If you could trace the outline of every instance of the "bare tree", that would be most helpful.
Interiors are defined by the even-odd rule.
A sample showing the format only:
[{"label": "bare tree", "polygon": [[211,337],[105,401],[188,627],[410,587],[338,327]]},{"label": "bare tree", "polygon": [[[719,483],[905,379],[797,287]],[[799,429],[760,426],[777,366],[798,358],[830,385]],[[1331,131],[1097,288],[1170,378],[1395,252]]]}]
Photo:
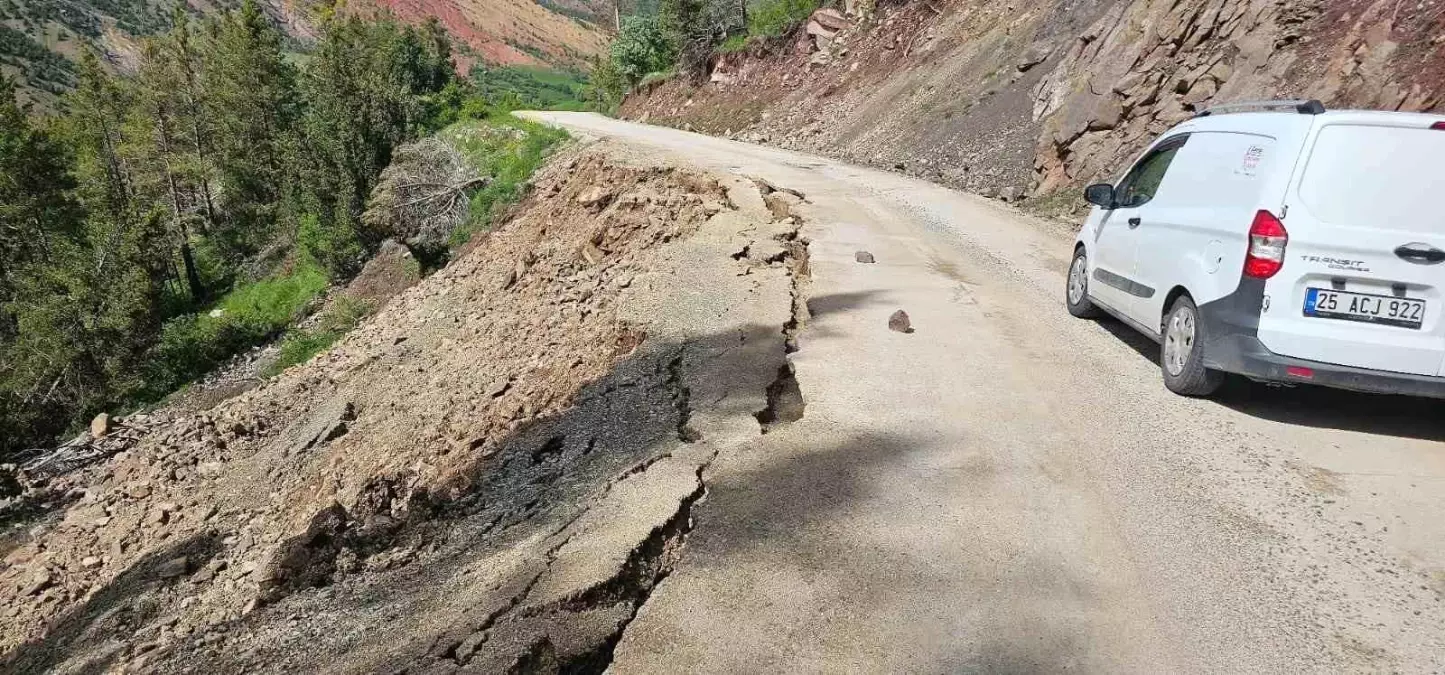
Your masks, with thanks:
[{"label": "bare tree", "polygon": [[488,184],[492,180],[475,169],[450,142],[431,137],[399,148],[372,193],[363,221],[374,239],[397,238],[410,245],[433,246],[444,244],[452,230],[468,218],[471,192]]}]

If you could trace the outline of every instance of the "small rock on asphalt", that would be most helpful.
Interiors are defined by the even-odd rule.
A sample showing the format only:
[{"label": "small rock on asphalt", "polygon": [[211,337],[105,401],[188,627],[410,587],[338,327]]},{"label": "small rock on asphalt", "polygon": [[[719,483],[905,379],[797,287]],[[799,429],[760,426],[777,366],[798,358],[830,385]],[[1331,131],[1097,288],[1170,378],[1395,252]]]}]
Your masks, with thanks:
[{"label": "small rock on asphalt", "polygon": [[893,331],[907,334],[914,332],[908,314],[901,309],[894,312],[890,317],[888,321],[888,327]]},{"label": "small rock on asphalt", "polygon": [[871,264],[876,262],[875,257],[870,252],[861,250],[855,253],[855,260],[859,263]]}]

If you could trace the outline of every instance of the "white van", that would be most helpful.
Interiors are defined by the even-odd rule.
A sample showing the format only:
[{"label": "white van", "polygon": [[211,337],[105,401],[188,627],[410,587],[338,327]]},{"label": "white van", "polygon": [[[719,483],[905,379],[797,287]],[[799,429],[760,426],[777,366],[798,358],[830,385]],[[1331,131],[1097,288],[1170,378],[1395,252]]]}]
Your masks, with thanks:
[{"label": "white van", "polygon": [[1217,390],[1227,372],[1261,381],[1315,384],[1362,391],[1445,397],[1445,117],[1410,113],[1325,110],[1317,100],[1233,104],[1212,108],[1164,133],[1115,184],[1090,185],[1084,195],[1095,206],[1078,235],[1067,284],[1067,306],[1073,316],[1086,317],[1105,311],[1161,343],[1161,364],[1166,387],[1179,394],[1205,397]]}]

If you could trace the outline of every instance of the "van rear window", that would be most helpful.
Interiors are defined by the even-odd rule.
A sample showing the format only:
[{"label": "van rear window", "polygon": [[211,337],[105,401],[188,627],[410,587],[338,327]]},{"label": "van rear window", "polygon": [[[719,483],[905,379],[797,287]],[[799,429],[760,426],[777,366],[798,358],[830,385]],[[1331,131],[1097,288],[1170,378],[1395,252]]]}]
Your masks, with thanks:
[{"label": "van rear window", "polygon": [[1315,218],[1333,225],[1383,228],[1445,233],[1445,176],[1440,167],[1445,160],[1445,131],[1420,128],[1334,124],[1321,128],[1302,177],[1299,192],[1304,205]]}]

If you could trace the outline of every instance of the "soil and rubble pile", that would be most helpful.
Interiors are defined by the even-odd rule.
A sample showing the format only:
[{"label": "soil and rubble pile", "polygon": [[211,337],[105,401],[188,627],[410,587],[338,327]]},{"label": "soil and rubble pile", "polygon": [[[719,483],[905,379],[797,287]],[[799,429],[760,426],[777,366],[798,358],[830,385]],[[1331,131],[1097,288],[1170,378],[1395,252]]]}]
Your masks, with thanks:
[{"label": "soil and rubble pile", "polygon": [[[597,488],[650,455],[658,437],[676,441],[686,423],[685,394],[677,389],[677,362],[638,357],[649,329],[623,312],[628,289],[641,285],[667,244],[685,240],[711,218],[736,210],[726,190],[713,178],[666,168],[621,166],[599,151],[583,150],[558,158],[534,179],[530,195],[506,224],[475,239],[454,263],[400,294],[331,350],[205,412],[140,418],[133,427],[146,430],[127,450],[82,473],[50,479],[54,513],[35,515],[34,526],[6,536],[0,580],[3,669],[12,672],[276,667],[285,662],[307,670],[326,664],[310,647],[331,638],[337,651],[370,646],[381,661],[407,652],[398,618],[407,617],[417,635],[433,635],[474,611],[473,627],[488,625],[498,609],[480,597],[450,614],[440,606],[462,599],[440,590],[470,574],[505,576],[505,563],[410,565],[482,546],[500,557],[543,541],[573,520]],[[357,636],[395,623],[395,644]],[[438,654],[457,667],[459,640]],[[473,585],[493,592],[511,582],[480,580]],[[695,492],[695,465],[679,500]],[[415,658],[436,646],[417,644]]]}]

